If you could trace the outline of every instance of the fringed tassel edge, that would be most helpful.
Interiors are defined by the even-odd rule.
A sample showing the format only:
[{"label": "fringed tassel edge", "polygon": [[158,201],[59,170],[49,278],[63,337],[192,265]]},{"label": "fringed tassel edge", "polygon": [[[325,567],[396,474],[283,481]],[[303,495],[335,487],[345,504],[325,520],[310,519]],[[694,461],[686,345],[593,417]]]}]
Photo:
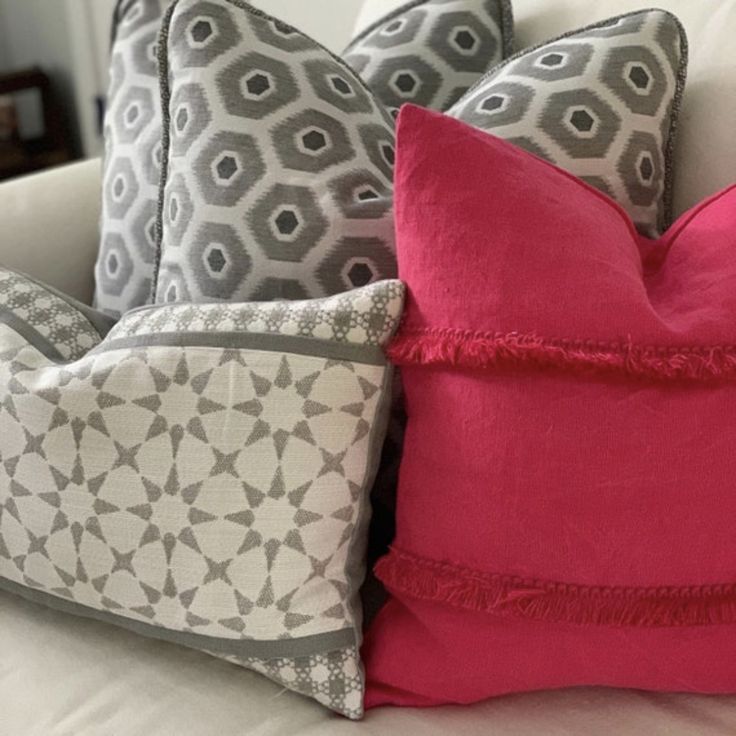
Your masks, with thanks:
[{"label": "fringed tassel edge", "polygon": [[416,331],[406,330],[399,334],[389,347],[388,354],[391,360],[398,365],[442,365],[473,369],[484,369],[508,366],[524,366],[559,369],[578,372],[612,372],[663,380],[691,380],[704,381],[736,379],[736,346],[690,347],[679,348],[648,346],[630,344],[602,344],[593,342],[544,339],[532,334],[491,334],[449,329],[429,329]]},{"label": "fringed tassel edge", "polygon": [[528,620],[589,625],[644,627],[674,627],[730,624],[736,622],[736,584],[691,587],[633,588],[592,587],[541,581],[483,573],[459,566],[436,562],[394,550],[378,562],[375,569],[377,577],[393,592],[466,610]]}]

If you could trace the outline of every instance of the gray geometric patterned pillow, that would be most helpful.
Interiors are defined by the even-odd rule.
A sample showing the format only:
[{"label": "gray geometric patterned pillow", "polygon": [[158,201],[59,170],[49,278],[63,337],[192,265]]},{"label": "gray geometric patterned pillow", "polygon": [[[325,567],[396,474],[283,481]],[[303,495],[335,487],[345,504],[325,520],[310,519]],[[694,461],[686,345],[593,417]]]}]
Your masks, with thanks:
[{"label": "gray geometric patterned pillow", "polygon": [[105,127],[106,151],[103,176],[103,203],[100,250],[95,270],[96,280],[95,306],[118,317],[131,308],[150,302],[156,247],[156,221],[160,172],[162,118],[157,67],[156,48],[161,19],[170,0],[118,0],[115,12],[111,64],[111,78]]},{"label": "gray geometric patterned pillow", "polygon": [[[0,323],[15,330],[37,345],[45,357],[58,362],[76,360],[98,345],[114,325],[115,320],[84,305],[62,293],[25,275],[0,267]],[[0,404],[0,413],[3,405],[7,410],[12,403],[11,399],[4,395],[5,404]]]},{"label": "gray geometric patterned pillow", "polygon": [[481,75],[511,54],[513,43],[513,17],[509,0],[413,0],[369,27],[353,40],[341,56],[362,78],[386,106],[396,109],[407,102],[443,111],[448,109],[463,96]]},{"label": "gray geometric patterned pillow", "polygon": [[[156,246],[156,218],[161,159],[162,114],[159,97],[156,43],[163,15],[171,0],[119,0],[115,13],[108,115],[106,119],[107,154],[104,169],[104,191],[101,247],[96,268],[96,306],[116,316],[150,301]],[[349,62],[360,67],[365,78],[387,105],[423,101],[441,109],[449,106],[483,73],[511,51],[512,19],[508,0],[416,0],[364,33],[351,44]],[[322,277],[332,285],[315,292],[302,289],[297,281],[270,281],[254,298],[332,293],[337,287],[350,288],[365,283],[379,264],[357,262],[353,278],[340,273]],[[372,186],[363,194],[364,202],[372,196]],[[385,253],[375,254],[373,260],[388,259]],[[389,69],[395,70],[388,79],[383,79]],[[365,204],[358,209],[371,212]],[[382,268],[383,276],[392,272]]]},{"label": "gray geometric patterned pillow", "polygon": [[[385,108],[352,70],[308,37],[238,0],[176,0],[165,20],[159,49],[164,101],[164,172],[159,229],[160,272],[156,284],[156,302],[320,297],[395,275],[392,214],[393,124]],[[450,110],[450,114],[535,152],[616,198],[644,234],[655,235],[669,222],[674,132],[685,77],[687,48],[680,22],[664,11],[638,11],[593,26],[518,55],[493,70]]]},{"label": "gray geometric patterned pillow", "polygon": [[395,276],[391,191],[394,154],[394,122],[385,108],[345,64],[294,29],[237,0],[177,0],[164,20],[159,51],[164,103],[164,159],[165,179],[160,226],[160,272],[157,280],[156,301],[258,300],[311,298],[329,295]]},{"label": "gray geometric patterned pillow", "polygon": [[524,51],[491,72],[449,111],[451,115],[509,141],[577,175],[621,204],[643,234],[656,238],[671,222],[674,135],[687,68],[687,42],[684,30],[676,17],[662,10],[646,10],[623,15],[564,36],[536,48]]},{"label": "gray geometric patterned pillow", "polygon": [[[133,310],[102,341],[82,315],[70,313],[32,283],[28,289],[12,275],[1,275],[5,297],[0,308],[0,568],[0,588],[66,612],[97,619],[205,651],[261,673],[353,719],[362,716],[361,613],[358,590],[364,576],[368,496],[385,430],[392,373],[382,351],[398,326],[403,300],[403,284],[390,280],[324,300],[284,303],[176,305]],[[43,334],[36,316],[43,310],[57,323]]]}]

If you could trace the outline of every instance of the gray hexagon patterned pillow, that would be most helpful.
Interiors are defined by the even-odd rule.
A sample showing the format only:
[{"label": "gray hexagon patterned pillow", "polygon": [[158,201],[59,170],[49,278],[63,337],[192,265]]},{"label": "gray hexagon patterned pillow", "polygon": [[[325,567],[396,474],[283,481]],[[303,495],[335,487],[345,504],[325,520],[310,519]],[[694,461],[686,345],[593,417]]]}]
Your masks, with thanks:
[{"label": "gray hexagon patterned pillow", "polygon": [[396,275],[391,207],[395,125],[387,110],[344,63],[294,29],[237,0],[177,0],[163,23],[160,49],[165,121],[164,138],[165,187],[160,226],[161,258],[156,301],[259,300],[323,297]]},{"label": "gray hexagon patterned pillow", "polygon": [[661,10],[647,10],[631,13],[596,24],[521,53],[488,73],[448,114],[512,142],[577,175],[621,204],[643,234],[656,238],[671,222],[674,135],[687,68],[687,41],[683,27],[673,15]]},{"label": "gray hexagon patterned pillow", "polygon": [[[163,15],[171,0],[118,0],[114,21],[111,82],[106,130],[107,151],[104,175],[104,194],[101,248],[96,268],[96,306],[118,317],[128,309],[149,302],[154,270],[157,204],[161,157],[162,114],[159,100],[156,43]],[[512,19],[508,0],[414,0],[391,17],[396,21],[383,29],[378,25],[354,41],[350,59],[356,64],[362,63],[369,49],[371,60],[385,58],[388,66],[400,64],[385,90],[396,84],[402,100],[434,100],[445,108],[476,80],[478,75],[501,59],[502,52],[509,53],[512,33]],[[335,273],[321,294],[344,288],[346,280],[355,285],[370,280],[374,266],[356,262],[351,278]],[[300,296],[306,292],[295,282],[278,278],[264,283],[261,293]],[[362,70],[378,90],[386,66]],[[208,114],[197,106],[207,104],[194,94],[192,116]],[[284,230],[298,227],[289,213],[280,222]],[[230,232],[217,227],[208,234],[228,239]],[[380,209],[366,204],[360,210],[369,214]],[[430,64],[432,68],[417,82],[415,76]],[[372,197],[372,186],[362,194],[364,203]],[[189,110],[180,112],[179,125],[183,125]],[[314,221],[307,234],[314,234],[320,225]],[[387,95],[382,98],[387,103],[400,101]],[[215,269],[219,264],[218,255],[212,255]],[[345,112],[350,112],[350,100],[346,100]],[[199,40],[204,49],[209,39]],[[407,95],[407,84],[412,84],[411,94]],[[227,173],[228,161],[221,168]]]},{"label": "gray hexagon patterned pillow", "polygon": [[[364,82],[345,64],[309,38],[239,0],[176,0],[163,27],[160,54],[166,124],[164,143],[165,176],[160,225],[160,270],[156,291],[156,301],[198,301],[318,297],[395,276],[392,211],[393,122],[386,109]],[[688,45],[677,18],[661,10],[634,12],[597,24],[518,55],[491,71],[449,111],[452,115],[537,153],[616,198],[646,235],[654,235],[669,222],[674,131],[685,75]]]},{"label": "gray hexagon patterned pillow", "polygon": [[313,41],[247,5],[229,0],[182,0],[174,5],[163,27],[160,62],[165,89],[165,138],[166,184],[161,226],[161,266],[156,301],[300,298],[332,294],[395,275],[391,197],[393,154],[393,123],[389,115],[352,73]]},{"label": "gray hexagon patterned pillow", "polygon": [[96,282],[95,306],[117,317],[130,308],[147,303],[150,299],[156,247],[156,221],[160,171],[162,115],[160,101],[156,48],[161,19],[170,0],[118,0],[114,16],[111,74],[105,129],[106,150],[103,175],[103,202],[100,250],[95,270]]},{"label": "gray hexagon patterned pillow", "polygon": [[413,0],[367,28],[351,42],[342,57],[363,79],[386,106],[397,109],[406,102],[444,111],[448,109],[472,87],[481,75],[510,55],[513,44],[513,19],[510,0]]}]

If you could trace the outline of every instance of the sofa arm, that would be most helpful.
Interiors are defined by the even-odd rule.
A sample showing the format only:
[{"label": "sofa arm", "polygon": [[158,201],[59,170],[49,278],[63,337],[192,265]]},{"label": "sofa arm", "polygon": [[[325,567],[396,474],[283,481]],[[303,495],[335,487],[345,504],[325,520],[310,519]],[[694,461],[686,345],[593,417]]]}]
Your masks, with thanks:
[{"label": "sofa arm", "polygon": [[101,165],[99,159],[62,167],[0,184],[0,264],[12,269],[24,272],[55,287],[87,304],[91,302],[94,285],[93,273],[98,248],[101,199]]}]

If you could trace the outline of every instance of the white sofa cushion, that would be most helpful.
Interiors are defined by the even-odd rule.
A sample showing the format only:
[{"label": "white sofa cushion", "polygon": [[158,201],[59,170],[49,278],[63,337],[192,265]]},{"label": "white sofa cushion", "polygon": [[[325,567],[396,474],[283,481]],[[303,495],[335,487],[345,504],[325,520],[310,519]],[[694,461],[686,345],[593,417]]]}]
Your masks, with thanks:
[{"label": "white sofa cushion", "polygon": [[422,710],[383,708],[370,711],[362,723],[351,723],[322,709],[319,705],[285,690],[257,675],[195,651],[141,637],[101,623],[77,619],[0,592],[0,733],[15,736],[206,736],[518,736],[587,736],[613,733],[620,736],[731,736],[736,732],[736,699],[592,689],[575,689],[501,698],[466,707],[447,707]]},{"label": "white sofa cushion", "polygon": [[91,301],[93,290],[93,270],[99,241],[100,192],[101,162],[95,159],[0,184],[0,265],[30,274],[42,281],[87,304]]}]

